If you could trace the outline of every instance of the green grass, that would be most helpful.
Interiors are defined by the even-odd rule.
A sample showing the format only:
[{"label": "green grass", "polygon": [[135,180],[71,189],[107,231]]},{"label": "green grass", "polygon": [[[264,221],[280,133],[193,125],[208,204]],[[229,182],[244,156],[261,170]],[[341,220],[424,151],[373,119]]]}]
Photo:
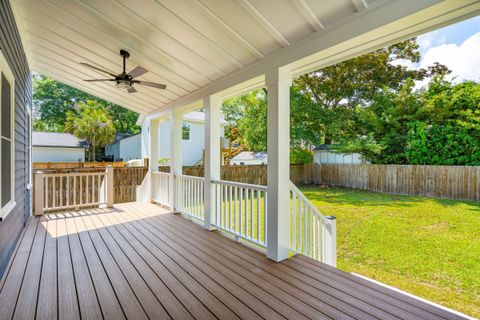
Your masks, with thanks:
[{"label": "green grass", "polygon": [[333,215],[337,217],[337,240],[338,268],[363,275],[475,317],[480,317],[480,204],[476,202],[432,199],[422,197],[389,195],[364,191],[333,188],[303,187],[302,190],[324,215]]}]

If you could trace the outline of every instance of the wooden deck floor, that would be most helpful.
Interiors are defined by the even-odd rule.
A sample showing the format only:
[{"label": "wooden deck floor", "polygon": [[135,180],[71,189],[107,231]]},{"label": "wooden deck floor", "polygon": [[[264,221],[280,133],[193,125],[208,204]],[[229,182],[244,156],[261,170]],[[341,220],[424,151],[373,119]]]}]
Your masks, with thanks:
[{"label": "wooden deck floor", "polygon": [[275,263],[266,259],[264,255],[214,232],[210,232],[178,215],[172,215],[154,204],[121,204],[112,209],[96,209],[62,214],[48,215],[30,220],[0,284],[0,319],[94,319],[98,318],[119,319],[240,319],[331,319],[461,319],[457,315],[299,255],[282,263]]}]

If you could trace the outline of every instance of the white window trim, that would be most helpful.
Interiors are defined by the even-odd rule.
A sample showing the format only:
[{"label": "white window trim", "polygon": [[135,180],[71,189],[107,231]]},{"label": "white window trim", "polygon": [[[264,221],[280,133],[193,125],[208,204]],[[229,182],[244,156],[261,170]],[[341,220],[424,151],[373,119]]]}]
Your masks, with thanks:
[{"label": "white window trim", "polygon": [[[191,123],[183,121],[182,124],[182,140],[185,141],[190,141],[191,139]],[[188,133],[188,139],[184,139],[183,136],[183,131],[184,133],[183,129],[185,125],[186,126],[189,128]]]},{"label": "white window trim", "polygon": [[[11,176],[11,182],[10,186],[11,190],[11,199],[4,207],[0,208],[0,221],[2,221],[13,209],[16,205],[15,198],[15,126],[15,112],[14,108],[15,94],[15,79],[13,73],[10,68],[1,50],[0,51],[0,74],[4,74],[5,78],[9,81],[11,93],[10,94],[11,98],[10,102],[11,114],[10,124],[11,134]],[[1,191],[4,186],[0,182],[0,198],[1,196]],[[0,102],[1,100],[1,88],[0,86]],[[0,173],[1,171],[1,162],[0,164]],[[0,120],[1,125],[1,118]]]},{"label": "white window trim", "polygon": [[29,123],[30,127],[26,128],[27,129],[28,139],[28,144],[27,148],[28,152],[28,174],[29,172],[27,179],[28,184],[27,185],[27,190],[32,190],[33,184],[33,173],[32,154],[33,150],[32,139],[32,125],[33,127],[32,118],[32,109],[30,103],[28,103],[26,107],[27,113],[27,118],[29,119]]}]

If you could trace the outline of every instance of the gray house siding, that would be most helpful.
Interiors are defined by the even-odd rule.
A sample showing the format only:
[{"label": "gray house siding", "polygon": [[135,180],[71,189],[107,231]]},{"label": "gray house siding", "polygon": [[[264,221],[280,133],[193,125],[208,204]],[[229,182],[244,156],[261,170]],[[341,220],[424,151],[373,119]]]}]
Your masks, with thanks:
[{"label": "gray house siding", "polygon": [[30,194],[26,187],[29,182],[29,158],[27,146],[29,133],[27,107],[31,106],[32,98],[32,90],[31,77],[26,57],[12,11],[9,0],[0,0],[0,49],[5,57],[15,77],[15,195],[16,207],[0,223],[0,278],[3,274],[6,266],[29,216],[30,210]]}]

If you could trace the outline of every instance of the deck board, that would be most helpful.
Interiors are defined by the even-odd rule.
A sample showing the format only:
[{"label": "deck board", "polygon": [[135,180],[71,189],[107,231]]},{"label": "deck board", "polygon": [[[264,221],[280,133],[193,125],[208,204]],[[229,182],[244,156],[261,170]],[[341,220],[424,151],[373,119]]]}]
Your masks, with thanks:
[{"label": "deck board", "polygon": [[217,231],[209,231],[179,215],[172,215],[155,204],[121,204],[112,209],[95,209],[44,216],[30,219],[0,284],[0,319],[102,319],[295,319],[464,319],[454,313],[302,256],[297,256],[281,263],[270,262],[259,250],[231,240]]},{"label": "deck board", "polygon": [[38,299],[36,315],[36,319],[41,320],[56,320],[57,318],[57,252],[56,229],[56,221],[50,221],[47,219],[44,223],[46,227],[46,236],[44,254]]},{"label": "deck board", "polygon": [[72,262],[69,243],[68,234],[66,226],[66,218],[64,214],[59,214],[57,222],[57,250],[58,254],[57,258],[58,264],[57,268],[58,286],[58,316],[60,319],[64,319],[68,318],[73,320],[80,319],[80,315],[79,302],[77,296],[77,291]]}]

